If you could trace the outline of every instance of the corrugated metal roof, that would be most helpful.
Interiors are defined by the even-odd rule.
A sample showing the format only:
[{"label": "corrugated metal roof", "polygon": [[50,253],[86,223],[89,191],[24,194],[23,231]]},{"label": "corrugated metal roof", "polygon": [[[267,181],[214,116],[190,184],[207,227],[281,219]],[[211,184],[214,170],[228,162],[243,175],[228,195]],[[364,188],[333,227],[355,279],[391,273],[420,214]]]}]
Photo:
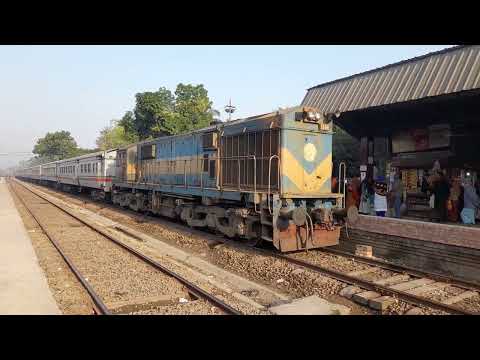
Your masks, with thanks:
[{"label": "corrugated metal roof", "polygon": [[362,73],[319,85],[309,89],[301,105],[320,108],[324,113],[345,112],[383,105],[403,102],[480,88],[480,46],[459,46],[446,49]]}]

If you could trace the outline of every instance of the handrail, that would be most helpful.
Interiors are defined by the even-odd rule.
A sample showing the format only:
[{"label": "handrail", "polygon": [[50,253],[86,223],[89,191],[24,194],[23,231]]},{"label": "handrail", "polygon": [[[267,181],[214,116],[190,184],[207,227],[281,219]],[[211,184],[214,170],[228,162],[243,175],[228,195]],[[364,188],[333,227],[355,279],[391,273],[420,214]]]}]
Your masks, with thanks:
[{"label": "handrail", "polygon": [[[347,183],[346,176],[346,163],[343,161],[339,163],[339,168],[338,179],[339,177],[338,184],[338,194],[342,193],[343,195],[341,202],[342,200],[342,208],[345,208],[346,204],[346,181]],[[343,180],[342,177],[342,168],[343,170]],[[341,182],[339,181],[342,180]]]},{"label": "handrail", "polygon": [[279,162],[277,170],[278,170],[277,178],[279,190],[280,188],[280,157],[277,155],[272,155],[269,160],[269,169],[268,186],[267,199],[268,209],[270,213],[271,216],[273,213],[270,206],[270,196],[271,178],[271,162],[273,158],[277,158]]}]

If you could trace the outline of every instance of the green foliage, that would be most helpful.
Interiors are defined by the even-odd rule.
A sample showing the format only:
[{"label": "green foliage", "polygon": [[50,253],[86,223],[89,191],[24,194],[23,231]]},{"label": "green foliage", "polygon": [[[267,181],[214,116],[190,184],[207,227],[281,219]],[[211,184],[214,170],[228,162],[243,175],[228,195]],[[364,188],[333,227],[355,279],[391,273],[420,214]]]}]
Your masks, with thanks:
[{"label": "green foliage", "polygon": [[167,129],[172,134],[179,134],[188,132],[208,126],[213,119],[212,108],[212,103],[209,99],[207,90],[201,85],[194,86],[192,85],[186,85],[179,83],[175,92],[175,110],[176,116],[170,118],[169,120],[175,120],[167,124]]},{"label": "green foliage", "polygon": [[32,152],[38,155],[28,160],[21,162],[19,166],[33,166],[63,159],[82,155],[96,151],[96,149],[87,149],[79,148],[75,140],[68,131],[59,131],[51,133],[49,132],[43,137],[38,140]]},{"label": "green foliage", "polygon": [[359,174],[360,158],[359,153],[360,145],[358,140],[350,135],[339,127],[334,125],[333,145],[332,154],[334,167],[333,172],[334,176],[338,176],[338,166],[340,162],[345,161],[347,165],[347,176],[351,177]]},{"label": "green foliage", "polygon": [[123,127],[127,137],[136,137],[135,117],[133,112],[131,111],[127,111],[120,121],[116,124],[122,127]]},{"label": "green foliage", "polygon": [[181,134],[197,129],[208,126],[214,118],[219,116],[219,112],[212,109],[212,103],[208,97],[208,93],[203,85],[178,84],[174,95],[170,90],[162,87],[156,92],[146,92],[136,94],[136,105],[133,113],[128,111],[119,123],[123,126],[127,134],[135,133],[140,139],[145,139],[155,137]]},{"label": "green foliage", "polygon": [[77,152],[78,148],[77,143],[68,131],[58,131],[52,133],[48,132],[45,137],[38,140],[36,145],[34,146],[33,153],[38,155],[38,157],[47,159],[51,159],[50,161],[63,159],[69,157],[75,156]]},{"label": "green foliage", "polygon": [[122,120],[112,120],[111,125],[106,127],[101,131],[99,136],[96,141],[97,146],[100,150],[104,150],[111,149],[123,146],[138,141],[138,137],[134,133],[126,131],[126,126],[129,126],[128,124],[122,125]]},{"label": "green foliage", "polygon": [[173,121],[170,119],[174,113],[174,97],[168,89],[162,87],[156,92],[146,92],[136,94],[136,105],[134,111],[134,127],[138,136],[142,139],[164,135],[168,135],[169,132],[165,124]]}]

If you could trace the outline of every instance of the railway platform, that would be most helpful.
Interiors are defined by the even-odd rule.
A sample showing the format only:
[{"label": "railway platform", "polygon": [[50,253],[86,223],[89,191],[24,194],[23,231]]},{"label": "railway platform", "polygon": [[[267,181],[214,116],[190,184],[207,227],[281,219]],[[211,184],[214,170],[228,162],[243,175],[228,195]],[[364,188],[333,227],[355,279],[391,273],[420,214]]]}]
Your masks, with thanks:
[{"label": "railway platform", "polygon": [[0,187],[0,314],[5,315],[13,314],[24,315],[46,315],[61,314],[51,293],[45,276],[38,263],[36,255],[28,235],[8,189],[7,184],[1,182]]}]

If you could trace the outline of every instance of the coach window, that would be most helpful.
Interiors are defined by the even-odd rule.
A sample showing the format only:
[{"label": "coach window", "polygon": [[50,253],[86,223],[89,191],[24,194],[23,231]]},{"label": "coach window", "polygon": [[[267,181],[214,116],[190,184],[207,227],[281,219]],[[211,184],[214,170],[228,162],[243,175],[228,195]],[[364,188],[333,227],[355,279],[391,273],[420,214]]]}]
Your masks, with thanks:
[{"label": "coach window", "polygon": [[91,171],[91,164],[90,163],[87,165],[88,169],[88,173],[92,172]]},{"label": "coach window", "polygon": [[203,169],[204,172],[208,172],[208,154],[204,154],[203,157],[204,158]]},{"label": "coach window", "polygon": [[215,160],[210,160],[209,175],[210,178],[215,178]]}]

